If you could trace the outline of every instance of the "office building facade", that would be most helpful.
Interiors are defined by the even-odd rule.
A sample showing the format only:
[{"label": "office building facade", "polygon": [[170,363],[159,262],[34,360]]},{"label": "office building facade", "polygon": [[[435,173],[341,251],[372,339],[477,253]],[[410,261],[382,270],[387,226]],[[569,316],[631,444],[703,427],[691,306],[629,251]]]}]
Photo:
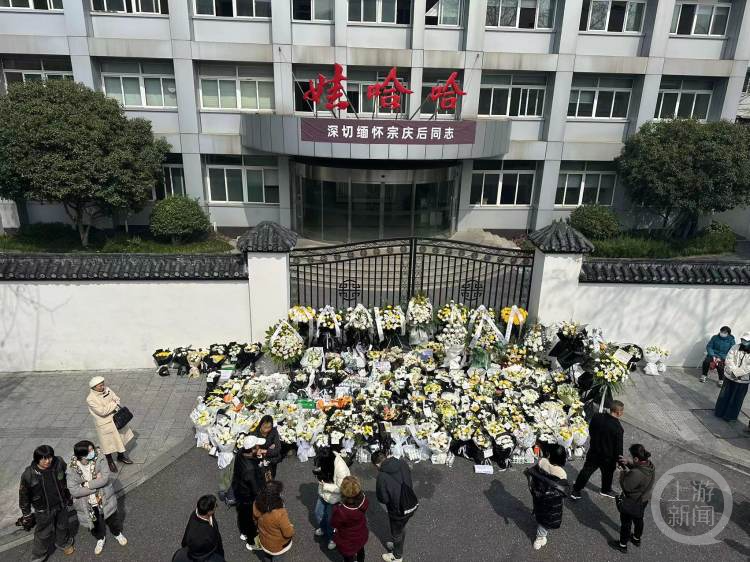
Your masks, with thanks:
[{"label": "office building facade", "polygon": [[[613,164],[625,138],[648,120],[687,116],[702,120],[735,119],[750,58],[750,13],[744,1],[618,0],[145,0],[0,0],[0,89],[19,80],[74,79],[121,101],[128,115],[152,120],[154,132],[172,144],[163,184],[154,190],[154,199],[181,193],[201,200],[217,228],[235,233],[266,219],[290,226],[307,238],[332,242],[415,235],[437,236],[475,227],[515,233],[540,228],[586,202],[614,206],[626,220],[635,220]],[[28,204],[29,219],[43,221],[63,218],[55,205]],[[147,223],[148,211],[130,218],[131,223]]]}]

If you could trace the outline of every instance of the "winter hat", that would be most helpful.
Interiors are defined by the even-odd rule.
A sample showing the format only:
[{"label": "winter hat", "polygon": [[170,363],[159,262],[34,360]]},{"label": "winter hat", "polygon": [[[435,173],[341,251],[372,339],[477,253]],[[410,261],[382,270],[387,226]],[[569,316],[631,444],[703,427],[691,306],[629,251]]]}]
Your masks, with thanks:
[{"label": "winter hat", "polygon": [[747,331],[741,335],[741,339],[746,341],[750,341],[750,331]]},{"label": "winter hat", "polygon": [[89,387],[92,388],[105,381],[104,377],[100,376],[95,376],[90,379],[89,383]]},{"label": "winter hat", "polygon": [[265,444],[265,439],[250,435],[246,437],[243,442],[243,449],[247,450],[252,449],[257,446]]},{"label": "winter hat", "polygon": [[358,478],[354,476],[348,476],[343,479],[340,488],[340,492],[343,497],[354,498],[360,494],[362,490],[361,484]]}]

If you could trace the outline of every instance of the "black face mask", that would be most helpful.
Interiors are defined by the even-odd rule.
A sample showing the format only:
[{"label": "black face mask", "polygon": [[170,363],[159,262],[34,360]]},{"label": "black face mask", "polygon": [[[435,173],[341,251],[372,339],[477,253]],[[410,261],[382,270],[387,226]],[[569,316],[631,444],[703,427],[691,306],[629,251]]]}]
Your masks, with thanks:
[{"label": "black face mask", "polygon": [[744,351],[750,351],[750,342],[748,343],[741,343],[740,345],[740,349],[742,349]]}]

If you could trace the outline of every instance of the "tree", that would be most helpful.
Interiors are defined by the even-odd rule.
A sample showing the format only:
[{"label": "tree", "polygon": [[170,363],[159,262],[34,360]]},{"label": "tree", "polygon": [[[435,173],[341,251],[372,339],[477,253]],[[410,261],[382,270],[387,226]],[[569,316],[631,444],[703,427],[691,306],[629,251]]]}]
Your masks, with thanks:
[{"label": "tree", "polygon": [[702,124],[694,120],[677,119],[669,121],[647,123],[635,134],[626,140],[622,153],[616,160],[619,175],[634,203],[641,204],[657,213],[662,219],[664,228],[670,227],[678,236],[687,237],[695,233],[699,217],[703,214],[725,211],[740,206],[750,204],[750,128],[723,121]]},{"label": "tree", "polygon": [[117,101],[71,81],[17,83],[9,88],[8,95],[0,97],[0,195],[15,200],[33,200],[63,203],[66,212],[77,228],[83,246],[87,246],[90,227],[97,218],[111,216],[115,211],[137,212],[150,200],[153,186],[162,177],[161,165],[170,146],[164,139],[154,139],[150,122],[144,119],[128,119]]}]

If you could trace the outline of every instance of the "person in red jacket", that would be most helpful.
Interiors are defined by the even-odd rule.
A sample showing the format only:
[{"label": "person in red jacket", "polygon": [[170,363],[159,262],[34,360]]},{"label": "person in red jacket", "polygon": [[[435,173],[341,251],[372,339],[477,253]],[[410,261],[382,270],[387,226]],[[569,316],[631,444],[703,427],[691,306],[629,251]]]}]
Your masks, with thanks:
[{"label": "person in red jacket", "polygon": [[364,547],[367,542],[369,533],[367,523],[366,512],[369,506],[368,501],[362,490],[361,484],[358,478],[354,476],[346,476],[340,485],[341,497],[341,503],[335,505],[332,513],[331,524],[334,530],[334,541],[345,562],[365,562],[365,551]]}]

